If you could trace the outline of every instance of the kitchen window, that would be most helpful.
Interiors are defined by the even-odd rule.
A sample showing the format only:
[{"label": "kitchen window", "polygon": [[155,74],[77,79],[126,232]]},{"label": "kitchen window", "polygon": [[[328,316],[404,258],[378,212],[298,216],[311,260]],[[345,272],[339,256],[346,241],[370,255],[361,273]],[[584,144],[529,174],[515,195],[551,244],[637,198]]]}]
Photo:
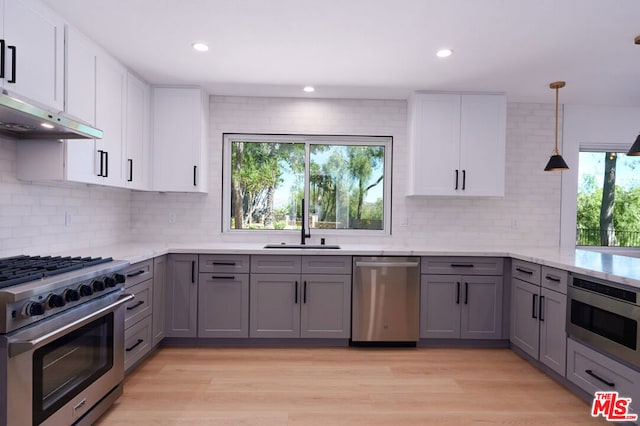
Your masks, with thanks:
[{"label": "kitchen window", "polygon": [[636,247],[640,246],[640,157],[628,157],[625,153],[608,150],[580,151],[579,157],[576,241],[576,246],[605,246]]},{"label": "kitchen window", "polygon": [[365,232],[390,233],[391,137],[272,135],[244,134],[224,134],[224,154],[223,223],[224,231],[232,232],[249,231],[300,231],[302,224],[302,202],[307,215],[305,225],[309,229],[321,229],[330,233]]}]

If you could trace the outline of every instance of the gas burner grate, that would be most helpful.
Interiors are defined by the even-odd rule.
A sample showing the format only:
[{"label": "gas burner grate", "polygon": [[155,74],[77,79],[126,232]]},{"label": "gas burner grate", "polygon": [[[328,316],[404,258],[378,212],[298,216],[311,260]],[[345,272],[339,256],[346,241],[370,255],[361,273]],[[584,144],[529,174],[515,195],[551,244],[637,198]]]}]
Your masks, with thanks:
[{"label": "gas burner grate", "polygon": [[40,279],[44,277],[56,275],[112,261],[111,257],[106,258],[98,257],[94,258],[90,257],[36,256],[29,256],[22,255],[0,259],[0,288],[3,288],[31,281]]}]

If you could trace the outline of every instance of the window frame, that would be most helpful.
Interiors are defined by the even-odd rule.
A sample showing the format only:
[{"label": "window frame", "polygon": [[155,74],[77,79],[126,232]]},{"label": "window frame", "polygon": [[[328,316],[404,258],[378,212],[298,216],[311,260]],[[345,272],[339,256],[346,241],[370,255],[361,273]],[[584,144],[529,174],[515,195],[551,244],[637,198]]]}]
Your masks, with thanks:
[{"label": "window frame", "polygon": [[[387,236],[392,234],[391,223],[392,207],[392,183],[393,173],[392,169],[393,143],[393,136],[332,135],[288,134],[234,133],[223,133],[223,161],[222,174],[221,233],[229,235],[251,234],[256,235],[276,235],[280,236],[293,235],[300,231],[284,230],[269,230],[231,229],[231,143],[240,141],[244,142],[285,143],[303,143],[305,147],[305,162],[304,183],[305,209],[308,213],[310,160],[310,145],[319,145],[326,144],[331,145],[384,146],[385,152],[383,164],[384,175],[383,184],[383,230],[359,229],[319,229],[313,228],[313,230],[327,236],[379,236],[383,235]],[[308,214],[303,218],[305,228],[309,230]]]}]

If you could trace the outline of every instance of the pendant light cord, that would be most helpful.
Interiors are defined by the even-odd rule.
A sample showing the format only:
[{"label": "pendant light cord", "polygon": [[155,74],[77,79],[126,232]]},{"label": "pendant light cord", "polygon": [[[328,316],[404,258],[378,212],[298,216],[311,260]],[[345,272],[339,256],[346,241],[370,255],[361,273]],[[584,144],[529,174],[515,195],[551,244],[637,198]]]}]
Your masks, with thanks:
[{"label": "pendant light cord", "polygon": [[556,93],[556,104],[555,125],[555,148],[553,154],[555,155],[559,155],[558,146],[558,115],[559,105],[558,101],[559,97],[559,87],[555,87]]}]

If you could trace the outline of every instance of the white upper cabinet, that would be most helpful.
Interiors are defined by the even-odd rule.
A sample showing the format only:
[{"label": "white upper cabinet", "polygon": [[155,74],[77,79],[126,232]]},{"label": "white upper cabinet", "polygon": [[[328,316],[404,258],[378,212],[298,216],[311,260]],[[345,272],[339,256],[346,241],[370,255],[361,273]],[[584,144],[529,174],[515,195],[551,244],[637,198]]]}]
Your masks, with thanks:
[{"label": "white upper cabinet", "polygon": [[506,99],[504,95],[470,94],[437,94],[415,93],[409,101],[409,135],[411,151],[411,183],[408,195],[448,196],[504,196],[504,190],[506,112]]},{"label": "white upper cabinet", "polygon": [[150,86],[129,72],[127,76],[126,117],[126,130],[124,167],[125,185],[129,188],[141,190],[149,189],[150,139]]},{"label": "white upper cabinet", "polygon": [[206,148],[208,128],[208,97],[205,92],[198,88],[188,87],[153,87],[152,92],[152,114],[153,189],[157,191],[178,192],[206,192],[207,177],[206,168]]},{"label": "white upper cabinet", "polygon": [[0,22],[4,23],[0,46],[3,50],[5,61],[0,70],[0,79],[4,88],[9,92],[36,102],[42,106],[53,111],[62,111],[64,107],[64,21],[45,6],[36,0],[2,0],[0,4]]}]

